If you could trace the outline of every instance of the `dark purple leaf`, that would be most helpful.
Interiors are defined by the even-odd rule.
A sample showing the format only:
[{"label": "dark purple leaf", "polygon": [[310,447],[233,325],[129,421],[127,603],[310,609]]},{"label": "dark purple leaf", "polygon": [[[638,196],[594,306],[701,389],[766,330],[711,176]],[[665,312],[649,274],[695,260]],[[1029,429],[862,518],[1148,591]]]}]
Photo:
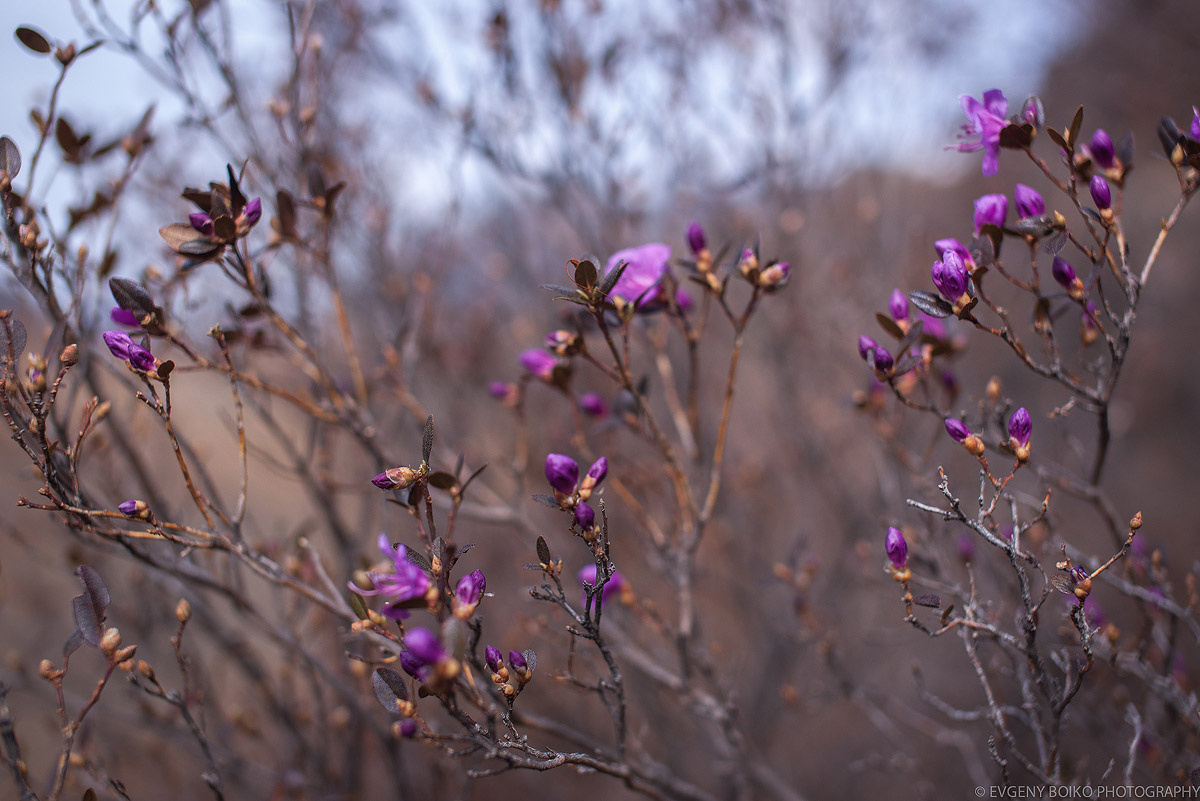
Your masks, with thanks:
[{"label": "dark purple leaf", "polygon": [[38,54],[47,54],[51,52],[52,48],[49,42],[45,36],[34,28],[26,26],[20,26],[15,31],[15,35],[22,45],[31,51]]},{"label": "dark purple leaf", "polygon": [[15,363],[23,353],[27,342],[26,331],[24,324],[10,316],[4,323],[0,323],[0,332],[3,336],[0,345],[3,349],[0,353],[0,359]]},{"label": "dark purple leaf", "polygon": [[430,458],[434,439],[434,426],[433,415],[428,416],[423,429],[422,446],[422,450],[423,462],[428,463]]},{"label": "dark purple leaf", "polygon": [[921,311],[934,317],[945,318],[953,315],[953,309],[951,305],[939,296],[931,292],[923,290],[912,290],[909,294],[909,300]]},{"label": "dark purple leaf", "polygon": [[551,554],[544,536],[538,536],[536,543],[536,549],[539,560],[543,564],[549,564],[551,559]]},{"label": "dark purple leaf", "polygon": [[532,494],[532,499],[546,506],[553,508],[559,508],[559,502],[552,496],[544,494]]},{"label": "dark purple leaf", "polygon": [[109,288],[118,305],[124,310],[134,313],[140,320],[155,312],[155,304],[153,298],[145,287],[138,283],[129,279],[115,277],[109,279]]},{"label": "dark purple leaf", "polygon": [[875,318],[880,325],[887,333],[895,338],[899,339],[904,336],[904,332],[896,322],[890,317],[881,313],[876,313]]},{"label": "dark purple leaf", "polygon": [[1069,149],[1073,150],[1075,145],[1078,140],[1078,136],[1083,122],[1083,114],[1084,110],[1081,104],[1076,111],[1067,132],[1067,141]]},{"label": "dark purple leaf", "polygon": [[6,173],[10,180],[17,176],[21,167],[21,161],[19,150],[13,141],[7,135],[0,138],[0,170]]}]

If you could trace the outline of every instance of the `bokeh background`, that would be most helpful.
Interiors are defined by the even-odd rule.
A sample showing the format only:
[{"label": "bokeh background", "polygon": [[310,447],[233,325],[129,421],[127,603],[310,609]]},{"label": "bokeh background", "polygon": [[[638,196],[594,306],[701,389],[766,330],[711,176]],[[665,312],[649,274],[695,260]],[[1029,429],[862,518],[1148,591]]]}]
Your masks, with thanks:
[{"label": "bokeh background", "polygon": [[[532,455],[562,448],[572,423],[552,392],[532,394],[527,433],[487,394],[487,381],[515,378],[518,355],[563,318],[540,283],[564,283],[567,259],[660,240],[684,255],[686,223],[698,219],[713,241],[737,245],[760,236],[764,252],[792,262],[793,280],[752,325],[733,425],[726,495],[701,556],[705,633],[753,728],[753,746],[803,798],[855,798],[884,791],[932,799],[994,780],[983,722],[953,722],[920,697],[912,665],[956,707],[980,703],[958,641],[929,640],[904,624],[895,586],[880,570],[884,529],[907,524],[929,545],[953,535],[904,508],[905,497],[929,498],[937,464],[971,475],[966,457],[936,442],[904,471],[851,399],[870,382],[854,346],[894,288],[926,287],[935,238],[970,238],[971,200],[1039,177],[1012,153],[1002,153],[1000,176],[981,177],[978,156],[946,151],[961,121],[956,97],[1001,87],[1013,106],[1036,93],[1059,128],[1084,104],[1084,131],[1134,132],[1137,159],[1124,210],[1132,250],[1143,253],[1175,200],[1175,178],[1153,135],[1160,115],[1187,121],[1200,96],[1195,60],[1200,14],[1188,0],[1108,2],[742,2],[706,0],[650,7],[628,1],[398,4],[379,1],[291,4],[321,54],[300,95],[288,95],[289,31],[279,3],[192,4],[239,71],[240,98],[230,103],[219,77],[194,66],[205,59],[146,29],[142,63],[132,49],[107,45],[70,73],[59,102],[74,127],[103,139],[133,126],[152,103],[154,142],[117,218],[80,229],[96,250],[114,242],[114,275],[171,276],[175,264],[155,232],[187,212],[178,190],[222,178],[224,165],[260,154],[283,165],[308,161],[346,184],[335,256],[368,371],[387,384],[386,345],[407,353],[404,381],[437,418],[444,459],[462,449],[471,464],[486,463],[501,495],[514,498],[536,483],[538,460],[515,462],[516,441],[528,433]],[[1121,515],[1144,512],[1146,540],[1167,552],[1177,584],[1194,567],[1200,502],[1190,469],[1199,440],[1197,227],[1189,218],[1171,237],[1146,293],[1113,417],[1116,437],[1104,486]],[[47,517],[0,504],[0,640],[21,734],[34,750],[54,743],[53,703],[34,671],[71,631],[72,564],[96,564],[114,587],[114,621],[149,654],[167,655],[175,587],[122,566],[110,553],[69,537]],[[263,688],[223,678],[237,649],[255,651],[276,694],[304,711],[308,677],[214,604],[225,620],[202,637],[196,657],[221,718],[242,785],[231,797],[330,797],[312,789],[339,783],[331,753],[354,745],[277,733],[253,717]],[[137,797],[208,797],[187,740],[164,712],[115,685],[85,742]],[[545,675],[528,692],[548,708],[595,716],[599,711],[547,678],[563,642],[552,613],[525,597],[533,546],[517,527],[477,524],[470,537],[496,600],[497,629],[537,643]],[[475,781],[425,746],[404,748],[409,791],[437,798],[521,797],[533,792],[625,797],[617,782],[583,774],[513,775]],[[275,466],[280,455],[258,452],[251,523],[260,541],[284,553],[295,536],[325,537],[319,503]],[[0,125],[27,155],[37,143],[28,108],[44,104],[56,72],[13,42],[0,48],[5,95]],[[180,402],[219,486],[232,487],[231,425],[223,383],[210,377]],[[1067,400],[984,345],[956,364],[963,392],[978,394],[993,375],[1049,429],[1045,414]],[[61,41],[117,40],[88,2],[4,5],[0,29],[32,23]],[[234,298],[213,275],[197,272],[175,287],[175,317],[194,338],[229,315]],[[39,182],[53,217],[113,178],[102,168],[80,172],[49,149]],[[381,528],[404,540],[408,523],[368,492],[341,492],[338,507],[368,552]],[[323,345],[336,346],[328,300],[302,278],[278,278],[279,295]],[[647,599],[668,606],[626,514],[613,509],[617,563]],[[633,698],[647,747],[686,773],[703,748],[657,742],[649,722],[673,715],[650,694]],[[1055,523],[1077,546],[1098,554],[1110,545],[1089,512],[1065,502]],[[0,499],[34,494],[38,484],[14,446],[0,446]],[[420,438],[407,409],[379,414],[393,454],[414,455]],[[20,309],[35,343],[53,335],[13,280],[0,277],[0,307]],[[119,462],[93,465],[92,481],[113,506],[131,494]],[[703,372],[709,413],[715,411],[727,343],[714,333]],[[375,470],[331,440],[323,453],[348,485]],[[566,554],[573,545],[549,511],[526,508],[528,523]],[[382,763],[365,758],[346,783],[365,793],[381,779]],[[776,563],[810,566],[812,582],[800,592],[777,578]],[[898,416],[910,444],[936,441],[929,419]],[[638,452],[613,432],[614,469],[638,473]],[[304,140],[289,139],[283,119],[312,109]],[[111,305],[98,288],[83,298],[97,327]],[[266,349],[257,363],[287,383],[287,362]],[[185,103],[161,57],[166,52],[183,64]],[[1085,688],[1084,705],[1105,704],[1104,675]],[[188,29],[189,7],[162,2],[162,14]],[[1067,424],[1049,447],[1070,464]],[[112,8],[121,30],[141,5]],[[265,412],[250,429],[269,441]],[[311,644],[338,652],[334,637]]]}]

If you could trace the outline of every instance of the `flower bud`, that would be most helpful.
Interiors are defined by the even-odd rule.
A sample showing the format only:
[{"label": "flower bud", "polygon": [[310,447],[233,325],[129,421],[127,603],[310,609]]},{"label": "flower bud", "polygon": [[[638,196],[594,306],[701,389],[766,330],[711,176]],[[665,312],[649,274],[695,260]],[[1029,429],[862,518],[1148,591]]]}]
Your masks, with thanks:
[{"label": "flower bud", "polygon": [[595,513],[591,506],[583,501],[579,501],[574,508],[574,523],[584,532],[590,532],[595,524]]},{"label": "flower bud", "polygon": [[548,382],[552,380],[554,371],[558,364],[558,360],[554,354],[549,353],[544,350],[535,348],[524,351],[520,355],[519,359],[524,368],[535,377]]},{"label": "flower bud", "polygon": [[686,235],[688,243],[693,255],[700,256],[701,253],[706,250],[706,237],[703,229],[698,222],[693,221],[689,224]]},{"label": "flower bud", "polygon": [[758,286],[768,292],[773,292],[782,288],[787,284],[790,273],[790,262],[778,262],[770,265],[759,274],[758,281]]},{"label": "flower bud", "polygon": [[578,464],[574,459],[562,454],[551,453],[547,455],[544,467],[545,477],[552,488],[563,495],[570,495],[575,492],[578,475]]},{"label": "flower bud", "polygon": [[1104,170],[1110,169],[1115,164],[1115,153],[1113,143],[1110,137],[1104,129],[1097,129],[1091,139],[1089,149],[1092,161],[1099,167]]},{"label": "flower bud", "polygon": [[578,403],[583,413],[591,417],[598,418],[605,417],[608,413],[608,407],[602,396],[597,393],[586,393],[580,396]]},{"label": "flower bud", "polygon": [[452,603],[456,617],[464,619],[469,618],[482,598],[486,587],[486,580],[484,574],[479,568],[460,579],[455,588],[455,593]]},{"label": "flower bud", "polygon": [[1066,289],[1072,298],[1078,300],[1084,297],[1086,291],[1082,282],[1078,277],[1073,268],[1065,259],[1056,256],[1052,263],[1052,274],[1055,280]]},{"label": "flower bud", "polygon": [[395,490],[404,489],[412,485],[420,475],[419,471],[402,466],[388,469],[372,478],[371,482],[377,487],[383,490]]},{"label": "flower bud", "polygon": [[608,463],[606,457],[600,457],[590,466],[588,471],[580,484],[579,495],[581,500],[587,500],[595,489],[607,474]]},{"label": "flower bud", "polygon": [[889,527],[885,540],[885,549],[893,567],[898,571],[906,569],[908,550],[906,541],[900,529],[893,527]]},{"label": "flower bud", "polygon": [[904,322],[908,320],[908,301],[906,295],[898,288],[894,289],[889,299],[889,310],[894,320],[899,323]]},{"label": "flower bud", "polygon": [[500,650],[488,644],[485,648],[485,662],[490,670],[494,673],[499,673],[503,667],[503,663]]},{"label": "flower bud", "polygon": [[132,499],[124,502],[118,505],[118,510],[127,517],[135,519],[146,520],[152,519],[150,509],[144,500]]},{"label": "flower bud", "polygon": [[974,203],[974,223],[976,237],[980,234],[984,225],[993,225],[1002,229],[1006,220],[1008,199],[1004,194],[989,194],[979,197]]},{"label": "flower bud", "polygon": [[894,360],[891,354],[885,349],[881,347],[877,347],[870,353],[870,359],[873,363],[874,372],[880,380],[884,380],[891,375],[894,365]]},{"label": "flower bud", "polygon": [[962,260],[955,251],[945,251],[942,260],[934,262],[931,272],[933,282],[941,294],[952,303],[957,304],[967,294],[968,276],[966,268]]},{"label": "flower bud", "polygon": [[1093,301],[1088,301],[1085,308],[1081,313],[1081,324],[1080,335],[1082,344],[1086,347],[1094,343],[1099,336],[1099,329],[1096,322],[1097,308]]},{"label": "flower bud", "polygon": [[73,343],[64,347],[59,356],[60,363],[69,367],[75,365],[78,360],[79,351],[77,345]]},{"label": "flower bud", "polygon": [[1045,213],[1045,207],[1042,195],[1036,190],[1019,182],[1014,189],[1014,197],[1020,219],[1039,216]]},{"label": "flower bud", "polygon": [[862,359],[867,360],[870,353],[879,348],[878,343],[870,337],[864,335],[859,337],[858,342],[858,351]]},{"label": "flower bud", "polygon": [[175,609],[175,615],[179,623],[185,624],[190,620],[191,614],[191,610],[190,603],[185,599],[181,599],[178,603]]},{"label": "flower bud", "polygon": [[582,344],[582,340],[578,335],[566,330],[560,329],[548,333],[545,340],[546,348],[559,356],[571,356],[578,352]]},{"label": "flower bud", "polygon": [[1189,129],[1190,137],[1195,141],[1200,141],[1200,111],[1194,105],[1193,110],[1194,115],[1190,123]]},{"label": "flower bud", "polygon": [[52,680],[61,676],[62,672],[48,659],[42,659],[39,665],[39,674],[41,678],[48,680]]},{"label": "flower bud", "polygon": [[120,647],[121,643],[121,635],[117,628],[113,627],[105,630],[101,638],[100,647],[101,651],[110,655]]},{"label": "flower bud", "polygon": [[1016,455],[1019,462],[1023,463],[1028,460],[1030,453],[1030,442],[1032,426],[1031,417],[1026,407],[1020,407],[1011,417],[1008,425],[1009,443]]},{"label": "flower bud", "polygon": [[1110,188],[1106,179],[1101,175],[1097,174],[1092,177],[1089,187],[1091,196],[1094,203],[1101,212],[1110,211],[1112,202]]}]

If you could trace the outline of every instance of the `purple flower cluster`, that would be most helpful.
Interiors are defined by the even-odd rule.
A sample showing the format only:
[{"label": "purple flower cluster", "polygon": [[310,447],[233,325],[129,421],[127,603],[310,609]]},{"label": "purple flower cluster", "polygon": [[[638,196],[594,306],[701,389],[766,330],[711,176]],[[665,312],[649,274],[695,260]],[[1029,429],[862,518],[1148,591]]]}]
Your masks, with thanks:
[{"label": "purple flower cluster", "polygon": [[606,457],[599,457],[589,468],[581,482],[579,478],[579,465],[574,459],[563,454],[552,453],[547,455],[544,466],[545,476],[562,508],[573,509],[575,524],[585,533],[594,531],[595,513],[591,506],[586,502],[607,474],[608,465]]},{"label": "purple flower cluster", "polygon": [[133,369],[144,373],[153,371],[156,367],[158,361],[147,348],[133,341],[127,333],[117,330],[104,332],[103,339],[113,355],[126,361]]},{"label": "purple flower cluster", "polygon": [[[386,617],[393,619],[406,619],[410,613],[399,605],[409,601],[426,597],[431,585],[429,577],[419,566],[408,560],[406,546],[401,544],[393,548],[386,535],[381,533],[377,541],[379,550],[393,562],[393,573],[368,572],[368,577],[372,583],[372,589],[363,589],[352,583],[348,585],[351,591],[363,596],[381,595],[388,599],[382,612]],[[480,595],[482,592],[482,574],[480,574]]]}]

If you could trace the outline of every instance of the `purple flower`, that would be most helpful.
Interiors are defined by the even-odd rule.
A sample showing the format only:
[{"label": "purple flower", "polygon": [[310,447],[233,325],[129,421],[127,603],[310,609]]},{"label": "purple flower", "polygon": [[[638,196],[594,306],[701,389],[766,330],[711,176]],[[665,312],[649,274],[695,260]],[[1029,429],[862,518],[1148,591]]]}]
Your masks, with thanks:
[{"label": "purple flower", "polygon": [[684,314],[691,312],[695,305],[695,303],[690,293],[680,286],[676,291],[675,302],[680,312]]},{"label": "purple flower", "polygon": [[895,570],[905,570],[907,563],[907,543],[900,529],[893,527],[889,527],[885,541],[885,550]]},{"label": "purple flower", "polygon": [[141,329],[141,319],[134,313],[118,306],[111,309],[110,316],[113,321],[118,324],[137,329]]},{"label": "purple flower", "polygon": [[1105,211],[1111,209],[1111,191],[1107,180],[1101,175],[1097,174],[1092,177],[1089,187],[1091,196],[1098,209]]},{"label": "purple flower", "polygon": [[[607,602],[613,594],[617,593],[624,587],[624,580],[619,571],[614,570],[601,591],[601,602]],[[589,564],[581,569],[578,574],[578,578],[581,584],[595,585],[597,578],[597,569],[595,564]],[[585,587],[584,603],[586,606],[586,589]]]},{"label": "purple flower", "polygon": [[399,661],[402,669],[411,676],[423,682],[428,678],[430,672],[427,666],[411,651],[405,650],[400,652]]},{"label": "purple flower", "polygon": [[943,260],[934,262],[931,272],[933,282],[942,295],[954,304],[967,292],[968,280],[967,270],[962,260],[956,252],[951,249],[943,253]]},{"label": "purple flower", "polygon": [[867,360],[870,352],[880,349],[878,343],[870,337],[865,335],[858,338],[858,351],[862,359]]},{"label": "purple flower", "polygon": [[693,221],[689,224],[686,235],[689,246],[693,254],[698,256],[701,252],[706,249],[706,237],[703,229],[698,222]]},{"label": "purple flower", "polygon": [[422,667],[435,664],[446,658],[447,654],[437,635],[425,628],[417,627],[409,630],[405,633],[404,641],[407,651],[418,666]]},{"label": "purple flower", "polygon": [[473,607],[478,604],[482,597],[486,587],[486,582],[484,574],[479,568],[462,577],[456,585],[455,598],[460,603]]},{"label": "purple flower", "polygon": [[578,402],[581,410],[589,416],[598,418],[606,416],[609,410],[607,405],[602,396],[597,393],[586,393],[580,397]]},{"label": "purple flower", "polygon": [[1200,111],[1194,105],[1193,110],[1194,115],[1191,121],[1189,128],[1190,135],[1193,140],[1200,141]]},{"label": "purple flower", "polygon": [[488,389],[489,394],[494,398],[505,403],[515,403],[517,396],[517,387],[514,383],[499,381],[489,382]]},{"label": "purple flower", "polygon": [[1064,259],[1060,257],[1054,257],[1052,264],[1052,274],[1055,280],[1066,289],[1070,290],[1078,280],[1077,276],[1072,266]]},{"label": "purple flower", "polygon": [[1014,447],[1026,447],[1030,442],[1030,436],[1033,432],[1033,422],[1030,417],[1030,411],[1021,405],[1021,408],[1013,412],[1013,416],[1008,418],[1008,438]]},{"label": "purple flower", "polygon": [[147,372],[153,370],[157,361],[150,351],[132,340],[125,332],[117,330],[106,331],[102,336],[113,355],[126,361],[135,369],[142,372]]},{"label": "purple flower", "polygon": [[642,300],[636,306],[641,307],[654,298],[649,291],[658,285],[664,276],[671,251],[669,246],[661,243],[650,243],[639,247],[619,251],[611,256],[606,267],[606,274],[614,270],[620,261],[626,261],[627,265],[611,291],[612,297],[619,297],[630,304]]},{"label": "purple flower", "polygon": [[407,559],[407,548],[402,543],[393,549],[386,535],[381,533],[377,541],[379,550],[393,561],[394,573],[389,574],[369,572],[368,577],[373,585],[373,589],[363,589],[352,583],[347,586],[354,592],[363,596],[381,595],[389,599],[383,610],[384,615],[393,619],[403,619],[408,617],[408,611],[394,605],[425,596],[430,586],[430,579],[421,568]]},{"label": "purple flower", "polygon": [[922,330],[924,335],[943,342],[948,341],[949,335],[944,321],[940,319],[927,314],[922,315],[923,326]]},{"label": "purple flower", "polygon": [[558,364],[558,360],[555,355],[544,350],[535,348],[527,350],[521,353],[519,359],[524,368],[532,375],[544,381],[551,381],[554,371]]},{"label": "purple flower", "polygon": [[552,488],[566,496],[575,492],[579,471],[578,464],[574,459],[562,454],[552,453],[547,455],[544,467],[545,477]]},{"label": "purple flower", "polygon": [[903,292],[898,288],[893,290],[889,299],[889,310],[894,320],[901,322],[908,319],[908,303],[907,298]]},{"label": "purple flower", "polygon": [[1007,214],[1008,198],[1002,194],[989,194],[980,197],[974,201],[974,217],[975,235],[979,235],[984,225],[993,225],[999,228],[1003,228]]},{"label": "purple flower", "polygon": [[137,511],[139,502],[136,500],[128,500],[118,505],[118,510],[123,514],[127,516],[133,516]]},{"label": "purple flower", "polygon": [[583,501],[579,501],[574,508],[574,519],[575,523],[582,531],[586,532],[592,530],[595,520],[595,513],[591,506]]},{"label": "purple flower", "polygon": [[490,670],[494,673],[499,672],[503,665],[501,652],[495,647],[488,644],[485,648],[485,662]]},{"label": "purple flower", "polygon": [[995,174],[998,170],[999,140],[1000,131],[1007,125],[1004,116],[1007,112],[1007,100],[999,89],[992,89],[984,93],[982,102],[968,95],[960,95],[960,105],[968,120],[963,125],[959,138],[960,142],[955,148],[961,152],[973,152],[983,149],[985,153],[982,163],[982,174],[986,176]]},{"label": "purple flower", "polygon": [[973,433],[966,424],[960,420],[952,418],[947,418],[944,422],[945,428],[948,434],[957,442],[962,442]]},{"label": "purple flower", "polygon": [[402,738],[411,739],[415,736],[418,730],[418,723],[412,718],[404,718],[399,725],[399,731]]},{"label": "purple flower", "polygon": [[1038,216],[1045,213],[1045,205],[1042,195],[1036,190],[1023,184],[1018,183],[1015,188],[1014,195],[1019,217],[1023,219]]},{"label": "purple flower", "polygon": [[1113,143],[1110,137],[1104,129],[1097,129],[1093,135],[1090,142],[1089,151],[1092,161],[1102,169],[1108,170],[1115,164],[1115,155]]}]

